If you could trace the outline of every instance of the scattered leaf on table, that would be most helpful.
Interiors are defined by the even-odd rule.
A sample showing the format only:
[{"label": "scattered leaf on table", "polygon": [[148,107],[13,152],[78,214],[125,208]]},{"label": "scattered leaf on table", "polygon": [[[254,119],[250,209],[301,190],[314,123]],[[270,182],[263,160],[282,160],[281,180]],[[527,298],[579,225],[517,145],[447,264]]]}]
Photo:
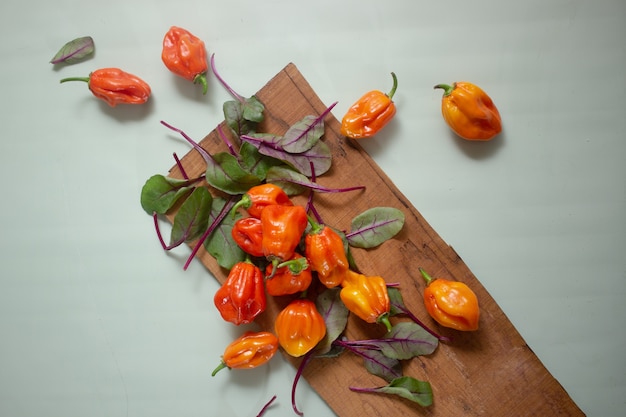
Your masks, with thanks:
[{"label": "scattered leaf on table", "polygon": [[53,64],[62,63],[72,64],[80,61],[94,53],[95,47],[93,39],[89,35],[84,37],[80,37],[66,43],[49,62]]}]

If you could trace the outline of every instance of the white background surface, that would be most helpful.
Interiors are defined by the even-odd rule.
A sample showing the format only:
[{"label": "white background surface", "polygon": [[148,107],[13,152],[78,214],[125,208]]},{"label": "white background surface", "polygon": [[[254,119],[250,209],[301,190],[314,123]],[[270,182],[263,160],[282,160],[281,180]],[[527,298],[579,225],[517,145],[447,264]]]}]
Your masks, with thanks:
[{"label": "white background surface", "polygon": [[[197,261],[185,272],[181,267],[189,252],[162,253],[150,220],[138,203],[144,180],[173,166],[172,152],[183,156],[190,148],[158,123],[165,119],[199,141],[222,120],[221,105],[229,97],[212,76],[206,97],[197,87],[169,73],[160,60],[161,39],[171,24],[182,26],[204,39],[221,73],[240,94],[252,95],[289,62],[294,62],[325,103],[339,102],[333,113],[338,119],[365,90],[389,90],[391,70],[398,74],[397,118],[381,135],[361,143],[447,243],[452,245],[497,301],[545,365],[588,416],[622,416],[626,400],[626,338],[623,326],[626,315],[626,165],[626,1],[533,0],[524,2],[474,1],[191,1],[118,1],[104,2],[4,0],[0,6],[0,116],[2,132],[0,155],[3,194],[0,268],[0,416],[254,416],[274,393],[279,399],[266,416],[292,416],[288,394],[294,371],[277,356],[268,367],[248,372],[226,372],[210,377],[225,344],[239,331],[217,321],[211,298],[218,285]],[[505,133],[492,142],[479,144],[460,141],[449,132],[440,115],[441,90],[432,90],[433,85],[467,79],[483,87],[496,102],[503,117]],[[87,76],[94,69],[116,65],[149,81],[154,95],[147,106],[110,108],[90,95],[85,84],[58,84],[64,76]],[[84,34],[93,36],[97,50],[93,59],[71,66],[54,67],[47,62],[65,42]],[[309,416],[331,415],[325,405],[305,384],[299,385],[299,404]],[[524,415],[523,404],[510,415]]]}]

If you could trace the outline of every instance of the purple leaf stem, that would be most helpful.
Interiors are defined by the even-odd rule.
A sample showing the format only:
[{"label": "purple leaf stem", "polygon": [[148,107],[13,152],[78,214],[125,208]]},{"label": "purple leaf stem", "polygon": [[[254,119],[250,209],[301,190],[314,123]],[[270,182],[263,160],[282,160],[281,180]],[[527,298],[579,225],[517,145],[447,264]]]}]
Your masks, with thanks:
[{"label": "purple leaf stem", "polygon": [[214,58],[215,54],[213,53],[210,58],[210,66],[213,73],[216,77],[218,80],[224,87],[234,98],[243,103],[245,102],[245,98],[233,90],[224,80],[219,74],[216,69],[215,67]]},{"label": "purple leaf stem", "polygon": [[154,213],[153,216],[154,224],[157,235],[158,238],[161,245],[164,250],[168,251],[176,247],[181,245],[185,241],[185,237],[178,241],[173,243],[174,244],[168,245],[166,244],[161,233],[160,228],[158,224],[158,217],[157,213]]},{"label": "purple leaf stem", "polygon": [[[327,108],[304,130],[296,137],[291,140],[291,143],[296,142],[309,134],[309,132],[316,128],[316,127],[331,111],[335,107],[338,102],[335,102]],[[284,146],[289,144],[283,143],[282,145]]]},{"label": "purple leaf stem", "polygon": [[189,180],[189,178],[181,162],[176,153],[173,153],[173,156],[178,167],[181,173],[181,174],[185,180]]},{"label": "purple leaf stem", "polygon": [[262,417],[263,415],[274,401],[275,401],[277,397],[275,394],[263,407],[260,411],[257,417]]},{"label": "purple leaf stem", "polygon": [[406,315],[413,321],[420,326],[429,333],[440,341],[451,342],[453,339],[446,336],[440,335],[434,331],[429,328],[420,320],[407,308],[403,306],[398,305],[394,305],[394,307],[401,311]]},{"label": "purple leaf stem", "polygon": [[298,368],[292,385],[291,398],[292,405],[293,411],[298,415],[303,417],[304,413],[298,409],[296,401],[296,390],[298,382],[303,373],[304,369],[310,360],[313,356],[314,349],[306,353]]},{"label": "purple leaf stem", "polygon": [[222,140],[226,145],[227,146],[229,151],[233,156],[238,157],[240,157],[238,153],[231,142],[227,137],[224,132],[221,126],[218,123],[217,127],[217,131],[219,135]]},{"label": "purple leaf stem", "polygon": [[221,222],[226,216],[235,203],[236,196],[232,196],[227,203],[223,206],[221,211],[209,227],[199,239],[194,247],[183,268],[185,271],[193,259],[208,237],[218,226]]},{"label": "purple leaf stem", "polygon": [[212,160],[212,156],[197,143],[192,139],[183,131],[163,121],[159,122],[171,130],[172,130],[178,133],[192,145],[196,151],[198,151],[207,163]]}]

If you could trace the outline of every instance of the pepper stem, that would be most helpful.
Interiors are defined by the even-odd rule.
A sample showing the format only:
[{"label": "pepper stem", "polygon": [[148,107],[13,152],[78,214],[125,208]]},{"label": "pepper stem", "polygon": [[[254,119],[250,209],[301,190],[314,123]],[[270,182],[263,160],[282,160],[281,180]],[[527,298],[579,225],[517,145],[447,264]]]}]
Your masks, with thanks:
[{"label": "pepper stem", "polygon": [[395,94],[398,84],[397,77],[395,73],[391,71],[391,75],[393,80],[393,84],[392,88],[388,94],[386,95],[391,99],[392,99],[394,94]]},{"label": "pepper stem", "polygon": [[311,229],[310,234],[316,234],[320,232],[323,228],[325,226],[317,222],[314,218],[309,215],[307,215],[307,219],[310,225],[311,225]]},{"label": "pepper stem", "polygon": [[211,375],[212,376],[214,376],[221,370],[228,367],[225,362],[222,361],[213,371]]},{"label": "pepper stem", "polygon": [[423,277],[426,283],[426,286],[428,286],[431,282],[435,280],[435,278],[432,278],[423,268],[419,267],[419,270]]},{"label": "pepper stem", "polygon": [[70,81],[81,81],[86,82],[88,83],[90,81],[90,77],[69,77],[60,80],[60,83],[62,83]]},{"label": "pepper stem", "polygon": [[449,95],[450,94],[451,94],[455,87],[455,86],[454,82],[452,85],[444,84],[438,84],[434,86],[434,89],[438,89],[440,88],[444,90],[444,94],[443,95],[444,97]]},{"label": "pepper stem", "polygon": [[383,323],[385,326],[388,332],[392,330],[392,326],[389,320],[389,313],[384,313],[380,315],[377,320],[378,323]]},{"label": "pepper stem", "polygon": [[206,94],[208,89],[208,85],[206,76],[206,72],[202,73],[195,76],[193,82],[194,84],[198,84],[198,83],[202,85],[203,92],[204,96]]}]

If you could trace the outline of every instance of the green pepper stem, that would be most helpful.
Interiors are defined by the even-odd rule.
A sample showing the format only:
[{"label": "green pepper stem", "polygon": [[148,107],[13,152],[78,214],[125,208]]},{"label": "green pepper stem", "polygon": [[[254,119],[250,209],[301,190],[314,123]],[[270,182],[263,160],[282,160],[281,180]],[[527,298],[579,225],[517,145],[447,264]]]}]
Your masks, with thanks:
[{"label": "green pepper stem", "polygon": [[300,257],[300,258],[288,260],[280,263],[276,265],[276,269],[284,267],[288,267],[290,271],[293,275],[299,275],[303,271],[308,268],[309,265],[306,257]]},{"label": "green pepper stem", "polygon": [[206,71],[205,73],[202,73],[195,76],[193,82],[194,84],[198,83],[202,85],[203,93],[204,96],[207,93],[208,87],[206,75]]},{"label": "green pepper stem", "polygon": [[435,279],[430,276],[423,268],[419,267],[419,270],[423,277],[426,283],[426,286],[428,286],[431,282],[435,280]]},{"label": "green pepper stem", "polygon": [[60,80],[60,83],[62,83],[70,81],[81,81],[86,82],[88,83],[90,81],[90,77],[69,77]]},{"label": "green pepper stem", "polygon": [[380,315],[377,320],[378,323],[383,323],[385,326],[388,332],[389,332],[392,330],[392,326],[389,320],[389,313],[384,313]]},{"label": "green pepper stem", "polygon": [[229,368],[228,367],[223,360],[213,371],[211,375],[211,376],[215,376],[219,371],[225,368]]},{"label": "green pepper stem", "polygon": [[325,226],[321,224],[316,221],[312,216],[308,215],[307,216],[308,221],[311,226],[311,229],[310,234],[316,234],[320,232],[323,228]]},{"label": "green pepper stem", "polygon": [[393,84],[392,88],[388,94],[386,95],[391,99],[392,99],[394,94],[395,94],[398,84],[397,77],[395,73],[391,71],[391,75],[393,80]]},{"label": "green pepper stem", "polygon": [[451,94],[455,87],[455,84],[450,85],[446,84],[438,84],[434,86],[434,89],[438,89],[440,88],[444,90],[444,94],[443,95],[444,97],[449,95],[450,94]]}]

